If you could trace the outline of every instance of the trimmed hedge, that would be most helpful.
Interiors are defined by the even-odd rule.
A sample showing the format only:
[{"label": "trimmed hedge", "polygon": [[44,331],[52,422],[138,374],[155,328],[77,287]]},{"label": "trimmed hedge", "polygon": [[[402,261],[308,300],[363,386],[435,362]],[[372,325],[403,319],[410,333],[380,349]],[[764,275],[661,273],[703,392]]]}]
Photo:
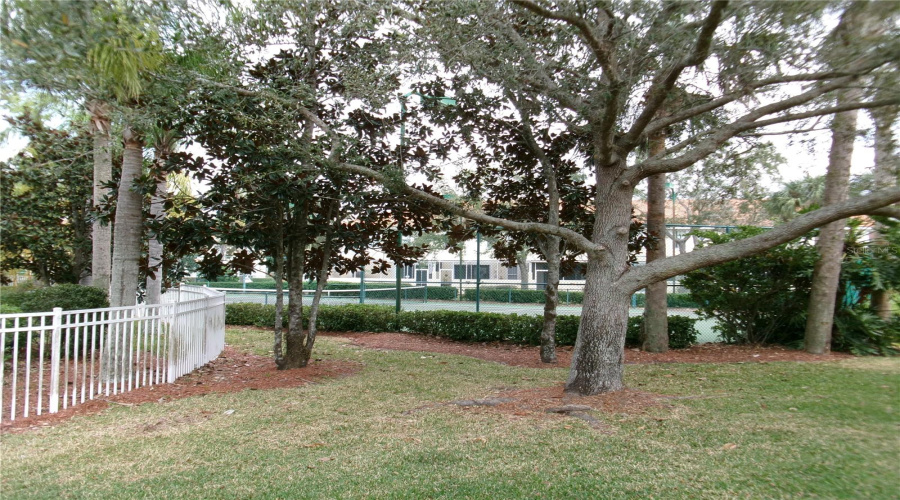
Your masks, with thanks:
[{"label": "trimmed hedge", "polygon": [[[454,311],[402,311],[398,316],[392,307],[386,306],[352,304],[337,306],[322,305],[319,310],[318,327],[321,331],[377,332],[399,331],[437,336],[459,341],[472,342],[485,342],[502,341],[528,345],[539,345],[543,320],[542,316]],[[226,304],[226,324],[271,328],[274,324],[275,306],[250,303]],[[682,316],[670,316],[669,321],[670,347],[674,349],[687,347],[696,342],[697,332],[694,326],[695,319]],[[566,346],[574,345],[577,335],[580,317],[570,315],[562,315],[557,318],[557,345]],[[629,321],[625,344],[632,346],[639,345],[642,317],[631,317]],[[304,320],[308,319],[308,307],[304,307]],[[283,324],[287,325],[286,308]]]},{"label": "trimmed hedge", "polygon": [[35,289],[24,293],[18,305],[23,312],[37,312],[52,311],[56,306],[66,310],[92,309],[109,307],[106,292],[98,288],[71,284],[61,284],[48,287]]},{"label": "trimmed hedge", "polygon": [[0,286],[0,305],[10,306],[20,308],[22,302],[25,298],[27,293],[35,290],[34,284],[29,283],[28,284],[16,286]]},{"label": "trimmed hedge", "polygon": [[[696,344],[699,333],[695,326],[697,319],[679,315],[670,315],[668,319],[669,348],[674,349],[684,349]],[[633,316],[629,318],[626,336],[626,346],[631,347],[640,347],[643,325],[643,316]]]}]

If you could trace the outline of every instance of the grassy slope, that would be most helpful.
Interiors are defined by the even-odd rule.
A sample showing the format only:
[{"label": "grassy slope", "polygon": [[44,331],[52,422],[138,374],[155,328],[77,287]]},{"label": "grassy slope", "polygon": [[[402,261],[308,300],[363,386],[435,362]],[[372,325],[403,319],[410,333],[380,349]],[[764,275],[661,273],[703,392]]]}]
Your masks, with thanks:
[{"label": "grassy slope", "polygon": [[[366,367],[360,374],[307,387],[210,396],[135,407],[114,407],[101,415],[79,418],[55,428],[2,437],[2,480],[0,494],[4,499],[37,497],[158,498],[486,498],[542,497],[553,498],[702,498],[819,496],[829,498],[892,498],[898,494],[898,391],[900,387],[900,360],[866,359],[830,364],[629,365],[627,379],[630,386],[662,394],[711,397],[673,400],[675,409],[656,409],[650,416],[598,415],[613,431],[606,435],[575,419],[540,419],[430,405],[439,401],[488,396],[503,388],[551,385],[565,379],[565,370],[537,370],[511,367],[455,356],[361,350],[324,337],[318,342],[317,357],[361,361]],[[228,342],[265,352],[269,335],[231,330]]]}]

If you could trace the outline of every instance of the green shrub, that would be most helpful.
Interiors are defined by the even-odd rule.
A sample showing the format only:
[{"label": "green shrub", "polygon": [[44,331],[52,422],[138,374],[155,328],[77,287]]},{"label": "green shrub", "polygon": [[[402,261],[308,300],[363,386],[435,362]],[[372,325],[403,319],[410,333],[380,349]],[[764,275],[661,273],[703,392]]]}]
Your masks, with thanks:
[{"label": "green shrub", "polygon": [[226,304],[225,313],[225,322],[229,325],[254,326],[260,322],[267,309],[271,308],[273,315],[272,324],[264,326],[272,327],[274,324],[274,306],[266,306],[261,304],[251,303],[234,303],[230,304]]},{"label": "green shrub", "polygon": [[872,312],[863,310],[843,309],[835,314],[835,335],[832,342],[832,349],[849,352],[855,355],[897,355],[900,351],[900,317],[885,321]]},{"label": "green shrub", "polygon": [[1,303],[0,306],[0,314],[13,314],[20,313],[23,311],[19,307],[5,303]]},{"label": "green shrub", "polygon": [[[778,246],[760,254],[688,273],[681,283],[690,290],[691,296],[700,304],[699,311],[703,316],[717,319],[715,328],[728,343],[773,343],[796,345],[803,340],[805,325],[805,314],[809,298],[812,270],[818,255],[814,247],[804,240]],[[742,228],[729,234],[705,232],[699,234],[714,244],[721,244],[760,234],[763,230],[756,228]]]},{"label": "green shrub", "polygon": [[[412,289],[407,289],[410,287],[404,286],[401,290],[401,299],[404,300],[441,300],[455,300],[457,296],[457,289],[452,287],[431,286]],[[396,288],[393,286],[383,286],[372,288],[367,285],[366,290],[366,299],[396,300]]]},{"label": "green shrub", "polygon": [[[697,319],[680,315],[670,315],[668,319],[669,348],[674,349],[684,349],[696,344],[699,333],[695,326]],[[643,325],[643,316],[634,316],[629,317],[625,344],[629,347],[641,347],[641,336]]]},{"label": "green shrub", "polygon": [[21,304],[28,292],[32,291],[36,288],[34,282],[28,282],[24,284],[16,286],[0,286],[0,305],[6,305],[16,307],[21,307]]},{"label": "green shrub", "polygon": [[[396,330],[395,323],[396,315],[393,307],[372,305],[349,304],[337,306],[320,306],[318,318],[318,328],[324,331],[347,332],[383,332]],[[304,318],[308,318],[308,308],[304,308]]]},{"label": "green shrub", "polygon": [[61,284],[49,287],[39,288],[25,293],[20,303],[20,307],[23,312],[39,312],[50,311],[54,308],[59,307],[65,310],[92,309],[110,307],[105,291],[94,287],[69,284]]},{"label": "green shrub", "polygon": [[[250,282],[246,283],[246,289],[251,290],[261,290],[259,289],[271,290],[275,290],[275,280],[270,278],[257,278]],[[245,287],[240,281],[231,281],[223,280],[212,282],[206,282],[201,280],[196,283],[200,285],[206,285],[212,288],[218,288],[241,289]],[[328,282],[325,288],[327,290],[351,290],[360,288],[358,282]],[[391,283],[366,283],[366,291],[380,289],[395,289],[395,284]],[[316,282],[304,281],[303,286],[303,290],[314,290],[316,287]],[[401,287],[411,287],[416,285],[408,283],[403,283]],[[289,287],[287,282],[283,282],[283,289],[288,291]],[[431,288],[442,288],[440,287],[428,287]]]}]

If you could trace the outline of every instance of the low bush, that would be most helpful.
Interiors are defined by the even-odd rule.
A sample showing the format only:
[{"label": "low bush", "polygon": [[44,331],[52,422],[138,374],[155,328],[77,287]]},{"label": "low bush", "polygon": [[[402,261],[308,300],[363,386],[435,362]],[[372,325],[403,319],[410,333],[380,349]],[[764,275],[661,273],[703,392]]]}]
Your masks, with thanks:
[{"label": "low bush", "polygon": [[35,284],[32,282],[28,282],[24,284],[16,286],[0,286],[0,305],[4,305],[19,308],[27,293],[35,289]]},{"label": "low bush", "polygon": [[[669,348],[674,349],[683,349],[696,344],[699,333],[695,326],[697,319],[680,315],[670,315],[668,319]],[[629,318],[626,336],[626,346],[631,347],[641,347],[641,334],[643,327],[643,316],[633,316]]]},{"label": "low bush", "polygon": [[900,318],[895,317],[891,320],[885,321],[872,312],[864,310],[842,309],[835,314],[835,333],[832,348],[838,351],[846,351],[858,356],[867,355],[879,355],[888,356],[900,354]]},{"label": "low bush", "polygon": [[[404,286],[401,290],[401,300],[456,300],[458,290],[453,287],[430,286],[426,287],[409,289],[409,287]],[[367,284],[366,291],[366,297],[372,299],[395,300],[396,296],[396,288],[393,286],[383,286],[371,288]]]},{"label": "low bush", "polygon": [[[211,288],[243,288],[245,284],[238,281],[219,280],[214,282],[197,281],[196,284],[201,285],[205,285]],[[246,289],[266,289],[270,290],[275,289],[275,283],[274,279],[268,278],[257,278],[250,282],[246,283]],[[358,282],[328,282],[325,288],[327,290],[338,290],[359,289],[360,287]],[[395,284],[391,283],[366,283],[366,290],[381,289],[391,289],[395,288]],[[303,290],[314,290],[316,287],[316,282],[304,281],[303,286]],[[283,287],[285,290],[289,289],[288,283],[283,281]],[[415,284],[403,283],[402,287],[416,286]]]},{"label": "low bush", "polygon": [[[320,330],[327,331],[381,332],[395,330],[395,317],[394,308],[387,306],[349,304],[338,306],[322,305],[319,309],[317,325]],[[256,326],[266,328],[274,328],[275,320],[275,306],[252,303],[234,303],[226,305],[226,324],[231,325]],[[309,306],[304,306],[303,311],[304,327],[308,327]],[[282,322],[285,328],[288,324],[288,308],[284,307]]]},{"label": "low bush", "polygon": [[54,308],[59,307],[65,310],[92,309],[109,307],[106,292],[98,288],[71,284],[62,284],[49,287],[35,289],[25,293],[19,304],[19,306],[23,312],[39,312],[50,311]]},{"label": "low bush", "polygon": [[23,311],[19,307],[5,303],[1,303],[0,306],[0,314],[11,314],[20,313]]}]

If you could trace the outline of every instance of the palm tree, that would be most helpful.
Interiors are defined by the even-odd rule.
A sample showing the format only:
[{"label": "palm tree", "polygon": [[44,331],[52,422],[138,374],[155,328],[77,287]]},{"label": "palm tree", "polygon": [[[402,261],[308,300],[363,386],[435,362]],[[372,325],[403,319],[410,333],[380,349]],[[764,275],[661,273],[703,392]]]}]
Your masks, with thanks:
[{"label": "palm tree", "polygon": [[[107,190],[104,186],[112,180],[112,160],[110,138],[110,129],[109,104],[103,101],[94,99],[88,102],[87,107],[90,117],[91,128],[94,142],[93,147],[94,164],[93,177],[93,205],[98,207]],[[91,285],[108,292],[110,283],[112,229],[110,225],[103,223],[96,217],[92,226],[92,246]]]},{"label": "palm tree", "polygon": [[772,216],[784,221],[791,220],[801,212],[821,205],[824,196],[825,184],[825,176],[819,177],[807,177],[803,179],[786,183],[783,189],[773,194],[764,204],[765,208]]},{"label": "palm tree", "polygon": [[[146,280],[146,289],[145,304],[156,304],[160,303],[162,283],[164,274],[163,263],[163,246],[157,234],[151,234],[148,243],[148,263],[149,273]],[[152,139],[155,151],[155,161],[159,164],[165,161],[166,157],[173,152],[175,144],[175,134],[170,130],[158,128],[152,131]],[[151,199],[150,216],[157,220],[164,216],[163,204],[167,190],[167,179],[164,172],[157,177],[156,190]]]}]

